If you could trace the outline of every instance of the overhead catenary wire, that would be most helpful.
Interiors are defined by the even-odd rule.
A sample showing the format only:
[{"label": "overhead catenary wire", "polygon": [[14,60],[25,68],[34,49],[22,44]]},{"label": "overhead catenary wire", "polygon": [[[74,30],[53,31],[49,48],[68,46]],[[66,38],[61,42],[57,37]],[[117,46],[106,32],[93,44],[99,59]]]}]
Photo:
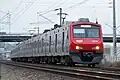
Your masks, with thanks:
[{"label": "overhead catenary wire", "polygon": [[[85,0],[81,2],[69,7],[66,9],[64,10],[68,10],[70,8],[76,7],[77,5],[85,3],[85,2],[89,0]],[[37,12],[40,13],[41,13],[41,15],[44,15],[49,13],[55,10],[53,9],[49,10],[44,12],[43,10],[43,14],[42,12]],[[64,0],[63,2],[56,6],[54,7],[59,7],[67,2],[68,1]],[[48,7],[48,9],[49,9],[49,8]],[[42,17],[43,16],[41,16],[41,17]]]},{"label": "overhead catenary wire", "polygon": [[[31,7],[34,2],[33,2],[29,4],[23,9],[18,13],[18,17],[17,15],[13,18],[11,19],[13,20],[12,23],[16,21],[20,16],[21,18],[21,14],[22,15]],[[37,0],[34,0],[35,1]],[[19,14],[20,14],[20,15],[19,16]],[[32,1],[32,0],[31,0],[31,1]]]},{"label": "overhead catenary wire", "polygon": [[[29,4],[23,9],[14,17],[12,19],[12,23],[14,23],[23,13],[24,15],[24,12],[35,2],[32,2]],[[81,4],[79,3],[77,4],[67,8],[66,10],[73,8],[74,8],[75,5],[75,7],[79,4]],[[50,10],[42,14],[43,15],[53,11],[54,10]],[[64,5],[66,1],[63,2],[56,6],[58,6],[58,7],[62,5],[63,3]],[[85,0],[81,2],[81,3],[83,2],[86,1],[85,2],[89,0]],[[51,21],[52,23],[54,22],[52,21]],[[31,1],[32,1],[33,0],[31,0]],[[21,14],[21,15],[20,16],[20,14]],[[44,18],[45,18],[45,17],[44,16]]]},{"label": "overhead catenary wire", "polygon": [[[24,10],[25,12],[25,9],[29,7],[32,3],[30,5],[30,3],[26,5],[25,8],[21,9],[12,19],[15,19],[18,15],[19,17],[19,13],[20,15]],[[31,1],[32,1],[33,0],[31,0]]]},{"label": "overhead catenary wire", "polygon": [[18,5],[15,9],[15,10],[11,12],[12,14],[18,10],[23,1],[24,0],[21,0]]},{"label": "overhead catenary wire", "polygon": [[[57,4],[56,3],[54,4],[46,9],[46,10],[43,11],[43,14],[45,14],[51,11],[53,11],[53,9],[51,8],[56,7]],[[62,0],[58,0],[60,1]]]},{"label": "overhead catenary wire", "polygon": [[40,14],[38,15],[52,23],[55,23],[53,21],[44,16]]},{"label": "overhead catenary wire", "polygon": [[[47,8],[50,10],[46,11],[44,11],[41,15],[40,13],[42,12],[37,12],[39,15],[40,16],[45,19],[52,23],[55,23],[53,21],[44,16],[43,15],[47,14],[55,10],[56,9],[51,9]],[[65,0],[63,2],[55,6],[55,7],[59,7],[67,2],[68,0],[67,1]],[[50,8],[54,6],[53,4]]]},{"label": "overhead catenary wire", "polygon": [[77,6],[79,6],[87,2],[88,1],[90,0],[84,0],[80,2],[67,8],[65,9],[64,10],[64,11],[68,11],[71,10]]},{"label": "overhead catenary wire", "polygon": [[0,19],[0,23],[2,19],[3,20],[7,17],[9,13],[7,13],[2,17]]},{"label": "overhead catenary wire", "polygon": [[[59,6],[63,5],[68,1],[70,0],[64,0],[63,2],[57,5],[54,4],[47,9],[47,12],[45,9],[43,12],[39,12],[43,14],[40,15],[44,15],[49,13],[55,10],[56,7],[61,7]],[[49,8],[53,7],[52,8],[52,9]]]},{"label": "overhead catenary wire", "polygon": [[[71,6],[65,9],[64,10],[64,11],[68,11],[71,10],[77,6],[79,6],[87,2],[88,1],[90,0],[83,0],[83,1]],[[54,10],[51,10],[47,11],[41,15],[44,15],[48,13],[53,11]]]},{"label": "overhead catenary wire", "polygon": [[[110,25],[105,23],[105,25],[111,28],[112,29],[114,28]],[[116,29],[119,33],[120,31],[120,30]],[[118,27],[119,27],[119,26],[118,25]]]}]

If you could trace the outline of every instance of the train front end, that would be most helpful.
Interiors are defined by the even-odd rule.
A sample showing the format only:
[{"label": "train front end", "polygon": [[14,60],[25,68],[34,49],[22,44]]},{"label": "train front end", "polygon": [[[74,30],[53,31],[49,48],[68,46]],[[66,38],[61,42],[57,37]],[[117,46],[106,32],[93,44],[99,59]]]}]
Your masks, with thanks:
[{"label": "train front end", "polygon": [[77,21],[79,22],[72,23],[69,28],[69,36],[70,34],[69,41],[69,52],[72,59],[74,63],[79,63],[91,65],[99,64],[101,61],[103,57],[103,43],[102,32],[101,25],[99,24],[94,23],[86,21]]}]

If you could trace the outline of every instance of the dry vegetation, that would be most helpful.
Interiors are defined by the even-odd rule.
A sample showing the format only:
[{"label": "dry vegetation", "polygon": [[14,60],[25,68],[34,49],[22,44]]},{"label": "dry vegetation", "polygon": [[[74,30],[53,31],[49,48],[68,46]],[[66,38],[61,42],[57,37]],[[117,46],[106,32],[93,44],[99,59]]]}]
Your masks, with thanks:
[{"label": "dry vegetation", "polygon": [[117,61],[113,63],[112,62],[111,67],[119,67],[120,69],[120,60],[118,63]]}]

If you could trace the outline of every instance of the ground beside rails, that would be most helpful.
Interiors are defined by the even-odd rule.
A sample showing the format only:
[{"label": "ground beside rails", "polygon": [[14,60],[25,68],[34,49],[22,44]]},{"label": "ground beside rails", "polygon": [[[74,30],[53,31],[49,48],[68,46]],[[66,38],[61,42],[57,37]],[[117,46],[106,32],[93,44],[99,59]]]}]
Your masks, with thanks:
[{"label": "ground beside rails", "polygon": [[53,73],[55,73],[68,76],[75,77],[86,80],[90,79],[91,80],[120,80],[120,74],[113,72],[114,73],[110,73],[110,69],[109,71],[107,70],[101,71],[103,70],[97,70],[97,68],[95,72],[95,70],[93,71],[94,70],[89,70],[89,67],[88,70],[84,68],[77,69],[72,67],[67,68],[69,67],[61,67],[63,66],[59,67],[52,66],[41,64],[34,64],[26,63],[18,62],[6,61],[2,61],[0,62],[4,64],[11,65],[21,67],[33,69],[43,71],[47,71]]}]

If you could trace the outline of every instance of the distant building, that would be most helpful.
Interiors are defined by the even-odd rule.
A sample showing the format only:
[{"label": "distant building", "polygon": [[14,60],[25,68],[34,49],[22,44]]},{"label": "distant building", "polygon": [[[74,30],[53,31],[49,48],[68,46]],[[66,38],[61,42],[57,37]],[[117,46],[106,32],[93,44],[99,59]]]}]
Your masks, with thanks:
[{"label": "distant building", "polygon": [[13,43],[8,43],[0,42],[0,60],[6,59],[10,57],[10,53],[11,51],[15,46],[15,44]]},{"label": "distant building", "polygon": [[5,35],[7,33],[5,32],[0,32],[0,35]]},{"label": "distant building", "polygon": [[4,42],[0,42],[0,48],[4,48],[5,44]]},{"label": "distant building", "polygon": [[4,54],[5,52],[4,48],[0,48],[0,54]]}]

